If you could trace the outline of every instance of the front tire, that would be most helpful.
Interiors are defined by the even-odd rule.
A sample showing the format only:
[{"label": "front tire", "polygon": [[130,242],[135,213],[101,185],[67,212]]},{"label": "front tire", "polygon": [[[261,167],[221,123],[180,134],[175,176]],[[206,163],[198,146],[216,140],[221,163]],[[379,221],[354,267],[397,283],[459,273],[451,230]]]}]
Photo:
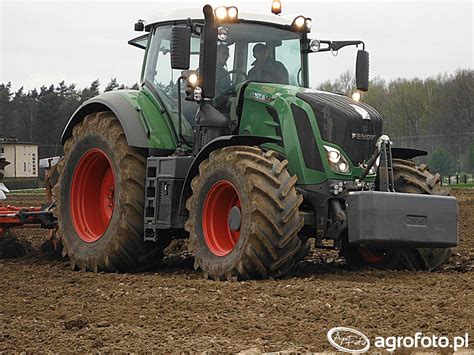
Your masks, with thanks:
[{"label": "front tire", "polygon": [[298,234],[304,222],[299,212],[299,207],[303,199],[297,192],[295,186],[297,180],[295,176],[291,177],[286,169],[287,161],[280,162],[273,151],[264,152],[258,147],[236,146],[219,149],[212,152],[209,158],[201,163],[198,175],[192,180],[193,195],[187,200],[186,207],[190,214],[185,228],[190,234],[190,248],[195,257],[195,269],[201,268],[205,276],[216,280],[237,278],[242,280],[258,278],[280,277],[292,268],[296,261],[302,244]]},{"label": "front tire", "polygon": [[[444,265],[451,255],[451,250],[448,248],[425,248],[393,249],[385,250],[354,246],[345,242],[341,251],[342,256],[345,258],[348,265],[358,267],[370,267],[380,269],[401,269],[434,271],[438,270]],[[400,159],[393,159],[394,177],[395,190],[398,192],[437,195],[448,195],[449,193],[446,189],[442,188],[439,174],[432,174],[426,165],[417,166],[413,161]]]},{"label": "front tire", "polygon": [[156,265],[161,261],[164,246],[145,243],[143,239],[144,186],[145,180],[146,158],[135,148],[128,146],[124,132],[117,118],[110,112],[101,112],[87,115],[83,121],[74,127],[72,136],[64,145],[65,157],[58,166],[60,177],[55,189],[58,219],[58,233],[64,243],[63,255],[70,258],[72,268],[94,271],[121,272],[144,270]]}]

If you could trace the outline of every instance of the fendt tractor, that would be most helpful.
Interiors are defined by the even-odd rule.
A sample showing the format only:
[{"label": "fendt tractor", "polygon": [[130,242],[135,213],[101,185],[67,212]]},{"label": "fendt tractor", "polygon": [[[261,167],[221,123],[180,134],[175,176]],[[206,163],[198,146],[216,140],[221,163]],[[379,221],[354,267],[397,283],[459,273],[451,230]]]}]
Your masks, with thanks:
[{"label": "fendt tractor", "polygon": [[[93,271],[124,272],[150,269],[161,262],[164,250],[173,239],[188,239],[188,246],[204,276],[217,280],[281,277],[306,255],[311,247],[338,249],[349,265],[379,268],[436,270],[441,267],[458,241],[458,202],[441,188],[439,175],[430,173],[425,165],[417,166],[412,159],[427,153],[419,150],[394,148],[389,137],[383,134],[382,117],[374,108],[352,97],[310,89],[309,56],[357,46],[356,79],[358,92],[368,91],[368,53],[362,40],[338,41],[309,39],[311,19],[303,16],[290,19],[280,15],[239,14],[237,7],[212,7],[207,5],[202,9],[183,9],[162,13],[159,18],[146,22],[138,20],[134,30],[146,32],[128,43],[145,51],[139,90],[121,90],[104,93],[82,104],[69,120],[62,137],[66,157],[57,165],[60,176],[54,192],[57,205],[58,231],[63,243],[63,253],[69,257],[73,268]],[[273,12],[279,13],[279,1],[274,1]]]}]

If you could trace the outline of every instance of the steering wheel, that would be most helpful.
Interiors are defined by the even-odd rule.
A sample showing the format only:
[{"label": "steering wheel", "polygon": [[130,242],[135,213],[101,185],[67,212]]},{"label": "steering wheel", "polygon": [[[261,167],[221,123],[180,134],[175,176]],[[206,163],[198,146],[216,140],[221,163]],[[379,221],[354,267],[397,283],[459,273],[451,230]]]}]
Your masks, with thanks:
[{"label": "steering wheel", "polygon": [[297,82],[299,86],[302,86],[302,84],[300,80],[301,78],[302,80],[302,68],[300,67],[298,71],[296,76],[297,78]]}]

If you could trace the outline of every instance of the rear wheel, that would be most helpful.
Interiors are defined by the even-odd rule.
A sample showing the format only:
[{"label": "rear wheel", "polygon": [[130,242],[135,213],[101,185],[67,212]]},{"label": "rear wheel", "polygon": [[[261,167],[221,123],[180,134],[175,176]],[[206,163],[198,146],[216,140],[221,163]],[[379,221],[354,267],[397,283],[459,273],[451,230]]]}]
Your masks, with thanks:
[{"label": "rear wheel", "polygon": [[145,181],[146,158],[135,148],[128,146],[123,130],[117,118],[110,112],[100,112],[88,116],[74,128],[72,137],[64,144],[65,158],[58,166],[60,177],[55,189],[59,227],[58,232],[63,242],[63,255],[69,256],[73,268],[77,267],[82,270],[119,272],[142,270],[158,264],[162,258],[162,250],[166,245],[147,244],[143,240],[144,185]]},{"label": "rear wheel", "polygon": [[[436,271],[441,268],[448,259],[452,251],[448,248],[423,248],[399,249],[395,250],[391,249],[386,250],[352,246],[344,243],[341,253],[344,257],[349,266],[366,267],[370,267],[382,269],[402,269]],[[417,166],[413,161],[398,159],[393,159],[395,191],[399,192],[438,195],[449,195],[448,190],[441,188],[440,178],[439,174],[431,174],[426,165]]]},{"label": "rear wheel", "polygon": [[291,177],[286,169],[287,161],[278,160],[274,151],[265,152],[257,147],[238,146],[228,147],[214,151],[209,158],[201,163],[198,175],[192,181],[193,194],[185,204],[190,214],[185,228],[190,234],[190,247],[195,256],[195,267],[203,270],[205,276],[218,280],[235,278],[242,279],[277,277],[281,276],[291,269],[297,260],[302,244],[298,234],[303,225],[303,219],[298,211],[303,198],[295,189],[296,177]]}]

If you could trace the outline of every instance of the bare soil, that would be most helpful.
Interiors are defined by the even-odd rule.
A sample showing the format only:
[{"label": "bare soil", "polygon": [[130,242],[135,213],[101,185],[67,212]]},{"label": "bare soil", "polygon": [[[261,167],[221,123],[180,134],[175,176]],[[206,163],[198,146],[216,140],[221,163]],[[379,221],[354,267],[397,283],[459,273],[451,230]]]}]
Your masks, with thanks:
[{"label": "bare soil", "polygon": [[[181,351],[334,351],[326,337],[327,331],[336,325],[357,328],[373,340],[377,336],[413,336],[416,332],[453,337],[467,333],[473,338],[474,300],[474,189],[453,191],[460,203],[460,246],[453,250],[453,256],[443,270],[435,273],[399,271],[349,270],[336,253],[315,251],[285,279],[244,282],[217,282],[203,279],[201,274],[193,270],[193,259],[178,242],[173,245],[163,265],[154,273],[126,274],[97,274],[72,271],[67,261],[55,260],[39,250],[47,231],[29,230],[14,231],[17,239],[28,250],[25,256],[0,260],[0,352],[77,352],[150,351],[158,352]],[[39,205],[45,197],[40,195],[11,196],[8,202],[18,205]],[[471,339],[469,349],[474,349]]]}]

